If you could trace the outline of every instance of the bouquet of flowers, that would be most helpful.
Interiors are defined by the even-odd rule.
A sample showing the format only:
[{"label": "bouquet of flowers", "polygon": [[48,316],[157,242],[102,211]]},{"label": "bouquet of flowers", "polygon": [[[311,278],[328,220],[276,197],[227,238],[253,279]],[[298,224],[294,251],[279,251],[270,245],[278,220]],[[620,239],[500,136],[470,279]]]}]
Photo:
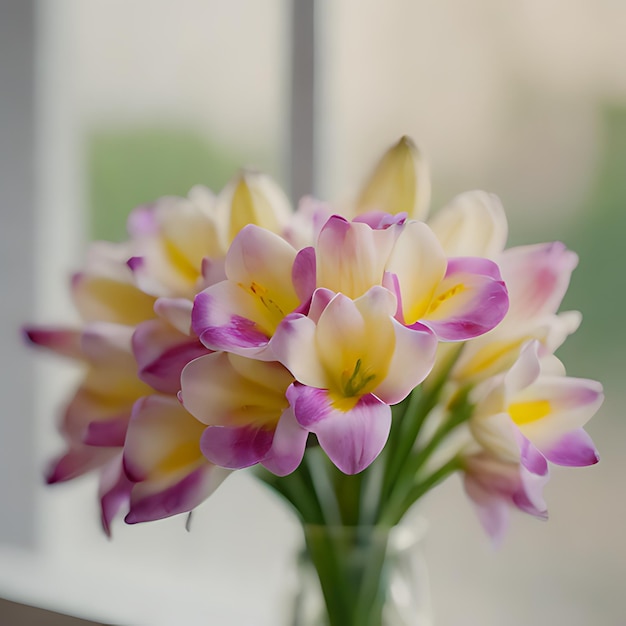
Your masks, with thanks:
[{"label": "bouquet of flowers", "polygon": [[[78,327],[27,327],[24,333],[35,344],[84,363],[84,378],[64,411],[60,427],[67,448],[48,470],[48,483],[71,480],[89,472],[98,472],[102,525],[108,534],[118,513],[131,525],[189,512],[209,497],[232,471],[253,466],[258,477],[288,501],[304,526],[308,552],[319,576],[326,603],[326,623],[346,625],[383,624],[385,543],[365,557],[365,566],[347,565],[368,529],[387,530],[397,525],[416,501],[452,473],[458,473],[486,531],[497,541],[503,536],[511,507],[538,517],[547,517],[542,492],[551,464],[582,467],[598,462],[595,447],[583,427],[603,402],[600,383],[568,376],[554,352],[581,322],[579,312],[557,312],[578,257],[559,242],[505,249],[507,222],[498,198],[478,190],[459,195],[427,221],[429,182],[425,164],[411,139],[403,138],[383,156],[354,202],[340,208],[306,197],[293,213],[284,194],[269,177],[250,171],[239,173],[218,195],[196,186],[186,198],[166,197],[132,211],[128,221],[128,242],[91,244],[84,269],[72,277],[71,293],[82,322]],[[312,529],[353,528],[350,541],[305,531]]]}]

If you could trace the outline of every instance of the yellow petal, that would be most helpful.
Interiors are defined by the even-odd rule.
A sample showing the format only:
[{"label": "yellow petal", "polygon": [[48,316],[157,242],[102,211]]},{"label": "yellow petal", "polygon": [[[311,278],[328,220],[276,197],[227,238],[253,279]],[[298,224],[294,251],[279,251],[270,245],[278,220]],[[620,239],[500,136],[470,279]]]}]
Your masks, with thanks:
[{"label": "yellow petal", "polygon": [[412,140],[406,136],[401,138],[399,142],[385,153],[363,188],[356,204],[356,212],[360,214],[368,211],[379,210],[394,214],[406,211],[411,219],[423,219],[428,211],[428,205],[430,198],[430,182],[427,166]]},{"label": "yellow petal", "polygon": [[244,226],[248,224],[255,224],[280,235],[290,218],[291,212],[288,200],[282,190],[270,177],[256,172],[244,171],[235,177],[226,187],[220,195],[218,209],[222,214],[226,229],[227,244],[231,242]]}]

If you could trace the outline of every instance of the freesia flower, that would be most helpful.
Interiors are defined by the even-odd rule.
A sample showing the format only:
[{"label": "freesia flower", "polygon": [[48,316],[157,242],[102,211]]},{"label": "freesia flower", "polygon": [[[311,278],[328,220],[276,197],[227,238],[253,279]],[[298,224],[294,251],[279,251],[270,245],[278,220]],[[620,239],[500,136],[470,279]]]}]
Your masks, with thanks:
[{"label": "freesia flower", "polygon": [[151,391],[150,387],[136,377],[136,365],[131,349],[132,328],[104,322],[91,322],[81,331],[63,329],[35,327],[26,329],[27,336],[33,343],[83,362],[86,367],[86,373],[75,395],[66,407],[60,427],[61,432],[66,442],[67,450],[50,468],[47,479],[51,483],[72,479],[107,463],[118,453],[123,444],[133,405],[137,399]]},{"label": "freesia flower", "polygon": [[475,411],[469,423],[474,436],[484,447],[505,460],[519,460],[518,431],[552,463],[569,466],[582,466],[597,463],[598,457],[592,441],[582,428],[595,413],[603,402],[602,386],[596,381],[567,377],[561,363],[553,355],[539,359],[539,342],[535,340],[525,346],[515,364],[489,392],[477,403]]},{"label": "freesia flower", "polygon": [[496,260],[505,247],[508,234],[508,225],[502,204],[496,195],[480,191],[471,191],[460,194],[438,211],[428,220],[428,224],[441,244],[448,257],[481,257]]},{"label": "freesia flower", "polygon": [[288,474],[294,470],[302,459],[308,432],[297,425],[285,394],[294,377],[279,363],[255,360],[224,352],[218,352],[197,359],[188,364],[183,372],[181,398],[185,408],[204,424],[200,446],[205,456],[211,461],[223,467],[237,469],[260,463],[278,475]]},{"label": "freesia flower", "polygon": [[580,314],[576,312],[556,313],[569,283],[571,274],[577,263],[577,256],[560,242],[507,249],[497,258],[509,295],[509,310],[500,324],[490,332],[467,343],[452,372],[452,378],[460,383],[485,379],[509,369],[518,357],[524,344],[535,338],[540,342],[542,353],[551,353],[560,346],[568,335],[575,331],[580,322]]},{"label": "freesia flower", "polygon": [[289,201],[280,187],[267,175],[249,170],[243,170],[228,183],[216,199],[216,211],[221,230],[222,241],[226,249],[242,229],[249,224],[253,224],[277,234],[282,234],[288,226],[292,218],[292,213]]},{"label": "freesia flower", "polygon": [[192,327],[204,345],[213,350],[225,350],[244,356],[273,360],[273,355],[267,348],[278,325],[285,316],[308,302],[314,287],[314,270],[309,249],[297,251],[281,237],[254,225],[247,225],[234,239],[228,251],[225,262],[226,280],[209,287],[196,296],[192,316]]},{"label": "freesia flower", "polygon": [[356,215],[376,211],[393,214],[406,213],[410,219],[423,219],[427,213],[430,197],[430,180],[427,163],[422,157],[413,141],[405,135],[384,154],[364,185],[355,204]]},{"label": "freesia flower", "polygon": [[129,511],[125,519],[128,524],[159,519],[190,511],[207,498],[230,473],[207,461],[200,449],[200,439],[205,427],[182,407],[175,396],[150,395],[135,403],[124,446],[123,463],[125,477],[119,474],[123,484],[125,479],[130,482]]},{"label": "freesia flower", "polygon": [[474,505],[481,523],[487,533],[496,545],[500,543],[508,526],[510,510],[513,507],[541,519],[547,519],[547,510],[542,492],[549,478],[548,467],[544,457],[531,453],[526,445],[524,450],[520,451],[522,458],[519,462],[505,461],[485,451],[468,456],[465,460],[463,476],[465,491]]},{"label": "freesia flower", "polygon": [[286,317],[277,330],[273,347],[275,355],[289,370],[297,381],[287,389],[287,396],[300,426],[316,434],[320,445],[339,469],[348,474],[357,473],[369,465],[380,452],[387,439],[391,423],[390,405],[400,402],[427,376],[432,366],[437,340],[425,326],[417,325],[409,329],[393,319],[397,303],[392,293],[381,287],[374,287],[354,301],[342,294],[334,294],[318,290],[311,307],[312,315],[293,314]]}]

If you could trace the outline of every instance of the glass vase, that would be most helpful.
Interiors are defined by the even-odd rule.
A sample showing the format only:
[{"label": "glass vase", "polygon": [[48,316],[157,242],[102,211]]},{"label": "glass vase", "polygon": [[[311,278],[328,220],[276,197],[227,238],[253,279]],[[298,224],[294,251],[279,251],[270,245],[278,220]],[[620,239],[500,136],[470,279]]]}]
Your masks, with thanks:
[{"label": "glass vase", "polygon": [[334,526],[304,525],[305,547],[298,557],[298,590],[295,597],[292,626],[432,626],[432,622],[428,576],[422,550],[425,522],[413,520],[412,524],[404,523],[394,527]]}]

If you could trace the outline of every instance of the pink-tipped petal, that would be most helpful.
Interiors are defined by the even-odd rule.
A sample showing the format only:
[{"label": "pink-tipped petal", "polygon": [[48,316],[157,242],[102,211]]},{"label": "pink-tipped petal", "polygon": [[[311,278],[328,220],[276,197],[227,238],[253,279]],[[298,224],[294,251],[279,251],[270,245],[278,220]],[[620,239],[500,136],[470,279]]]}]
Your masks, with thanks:
[{"label": "pink-tipped petal", "polygon": [[346,474],[356,474],[369,466],[378,455],[387,441],[391,424],[391,410],[389,406],[371,394],[362,396],[353,407],[345,411],[335,407],[328,391],[295,384],[288,389],[287,394],[299,424],[316,435],[321,446],[336,466]]},{"label": "pink-tipped petal", "polygon": [[294,379],[280,363],[253,360],[226,353],[216,352],[195,360],[186,366],[181,377],[182,389],[181,399],[186,409],[204,424],[212,426],[246,426],[250,425],[267,429],[273,428],[288,405],[284,392]]},{"label": "pink-tipped petal", "polygon": [[577,429],[567,433],[552,446],[544,450],[545,457],[551,462],[561,466],[578,467],[587,466],[595,464],[599,461],[599,456],[595,446],[590,436],[583,429]]},{"label": "pink-tipped petal", "polygon": [[60,355],[76,359],[81,359],[83,355],[81,347],[81,332],[77,330],[65,328],[36,326],[28,326],[23,328],[23,333],[25,338],[37,346],[50,350]]},{"label": "pink-tipped petal", "polygon": [[126,476],[123,470],[121,459],[121,453],[103,467],[100,475],[99,494],[101,513],[101,521],[104,532],[109,538],[111,535],[111,524],[113,520],[122,509],[128,509],[133,483]]},{"label": "pink-tipped petal", "polygon": [[175,394],[180,388],[180,377],[183,367],[192,360],[208,353],[207,349],[195,336],[191,337],[183,334],[163,320],[149,320],[137,326],[132,341],[134,354],[137,362],[139,378],[156,390],[164,393]]},{"label": "pink-tipped petal", "polygon": [[282,363],[294,376],[299,381],[310,386],[323,388],[328,386],[328,377],[321,364],[317,353],[315,341],[316,327],[315,323],[311,318],[298,314],[291,314],[282,321],[272,339],[272,351],[276,359]]},{"label": "pink-tipped petal", "polygon": [[502,321],[508,310],[508,297],[506,287],[502,281],[496,264],[486,259],[476,258],[457,258],[449,260],[446,275],[435,291],[429,308],[422,320],[430,326],[440,339],[447,341],[458,341],[474,338],[491,330]]},{"label": "pink-tipped petal", "polygon": [[312,247],[307,247],[300,250],[297,254],[294,261],[292,271],[292,280],[294,288],[301,302],[306,302],[311,298],[316,286],[316,260],[315,249]]},{"label": "pink-tipped petal", "polygon": [[207,463],[205,463],[178,481],[164,488],[159,488],[158,484],[142,483],[134,486],[131,495],[130,510],[125,519],[126,523],[131,524],[162,519],[178,514],[189,512],[210,496],[229,474],[227,471],[215,467]]},{"label": "pink-tipped petal", "polygon": [[510,248],[499,257],[499,264],[509,291],[510,305],[510,313],[507,319],[523,322],[533,317],[556,313],[568,287],[571,275],[578,262],[578,257],[574,252],[570,251],[560,242]]},{"label": "pink-tipped petal", "polygon": [[284,411],[276,427],[271,447],[261,462],[263,466],[278,476],[283,476],[291,473],[297,468],[302,460],[305,450],[308,432],[297,423],[291,407]]},{"label": "pink-tipped petal", "polygon": [[79,477],[92,470],[101,467],[113,458],[120,451],[116,448],[104,448],[81,445],[72,447],[62,456],[51,464],[46,474],[46,480],[47,484],[52,484],[69,480]]},{"label": "pink-tipped petal", "polygon": [[248,467],[257,463],[267,455],[271,447],[274,433],[270,430],[251,426],[242,427],[208,426],[202,435],[200,444],[202,452],[209,461],[224,468],[237,469]]},{"label": "pink-tipped petal", "polygon": [[83,442],[87,445],[91,446],[112,447],[123,447],[127,432],[130,414],[126,414],[116,418],[98,421],[92,421],[87,425],[87,429],[83,438]]},{"label": "pink-tipped petal", "polygon": [[226,281],[213,286],[196,296],[192,316],[192,328],[206,347],[212,350],[226,350],[244,356],[257,357],[266,347],[269,341],[271,329],[267,319],[258,309],[254,297],[233,283]]}]

